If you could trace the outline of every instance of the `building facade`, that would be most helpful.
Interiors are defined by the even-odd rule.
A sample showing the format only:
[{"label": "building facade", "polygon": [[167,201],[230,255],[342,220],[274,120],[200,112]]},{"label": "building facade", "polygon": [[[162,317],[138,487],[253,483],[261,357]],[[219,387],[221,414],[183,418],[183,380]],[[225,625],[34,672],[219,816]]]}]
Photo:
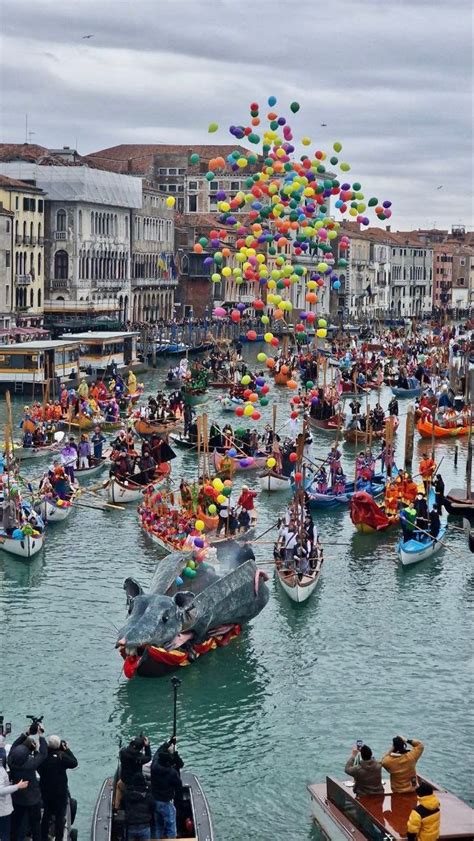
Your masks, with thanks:
[{"label": "building facade", "polygon": [[[43,318],[44,296],[44,273],[45,269],[44,250],[44,220],[45,198],[44,192],[32,183],[28,183],[18,178],[0,175],[0,201],[4,210],[12,214],[12,243],[10,251],[11,271],[10,283],[5,282],[3,298],[6,307],[6,298],[10,298],[9,309],[15,314],[16,324],[23,326],[41,326]],[[4,311],[4,306],[0,303],[0,308]]]},{"label": "building facade", "polygon": [[169,320],[173,319],[175,306],[174,293],[178,282],[174,256],[174,221],[175,213],[173,208],[167,207],[166,202],[167,196],[144,182],[143,187],[142,208],[132,210],[132,220],[131,303],[129,318],[133,323],[154,322],[160,319]]},{"label": "building facade", "polygon": [[104,172],[83,166],[52,166],[10,162],[0,164],[0,172],[29,179],[44,190],[47,196],[44,226],[46,241],[45,267],[46,273],[44,311],[50,326],[66,325],[105,316],[125,322],[130,318],[131,296],[131,265],[132,211],[142,206],[142,184],[141,179]]},{"label": "building facade", "polygon": [[0,206],[0,328],[7,329],[12,325],[12,287],[13,242],[14,214]]}]

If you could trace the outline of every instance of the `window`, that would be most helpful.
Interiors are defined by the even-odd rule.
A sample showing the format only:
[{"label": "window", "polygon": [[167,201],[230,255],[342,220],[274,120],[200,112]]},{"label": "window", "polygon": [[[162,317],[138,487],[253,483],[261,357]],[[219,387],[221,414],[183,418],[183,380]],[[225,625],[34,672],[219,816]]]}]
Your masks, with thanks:
[{"label": "window", "polygon": [[15,198],[15,209],[18,210],[19,208],[19,198],[17,195]]},{"label": "window", "polygon": [[10,221],[8,218],[6,221],[6,233],[9,233],[10,231]]},{"label": "window", "polygon": [[178,185],[177,190],[178,192],[183,193],[184,191],[184,185],[180,184],[182,185]]},{"label": "window", "polygon": [[66,232],[66,211],[62,209],[57,211],[56,218],[56,230],[60,232]]},{"label": "window", "polygon": [[33,289],[30,289],[30,307],[33,307],[34,305],[34,294]]},{"label": "window", "polygon": [[186,169],[184,168],[179,168],[178,171],[178,175],[185,175],[186,173]]},{"label": "window", "polygon": [[11,253],[8,249],[6,252],[5,250],[5,267],[8,268],[11,266]]},{"label": "window", "polygon": [[460,264],[461,266],[465,266],[466,262],[465,258],[463,257],[461,258],[460,259]]},{"label": "window", "polygon": [[189,190],[197,190],[198,188],[198,182],[196,181],[190,181],[188,187],[189,185]]},{"label": "window", "polygon": [[54,275],[55,279],[68,279],[68,255],[66,251],[62,250],[57,252],[56,253],[54,259]]},{"label": "window", "polygon": [[158,189],[164,192],[167,192],[167,184],[159,184],[158,187]]},{"label": "window", "polygon": [[38,239],[38,244],[41,244],[42,231],[42,227],[41,223],[38,223],[37,233]]},{"label": "window", "polygon": [[237,181],[232,181],[230,185],[230,189],[233,191],[239,191],[240,189],[240,183]]},{"label": "window", "polygon": [[464,286],[464,277],[459,277],[458,280],[458,285],[460,286]]},{"label": "window", "polygon": [[209,187],[210,191],[215,192],[218,190],[218,183],[217,181],[213,181],[209,183]]},{"label": "window", "polygon": [[177,186],[174,184],[168,184],[168,192],[173,193],[177,192]]},{"label": "window", "polygon": [[44,201],[42,200],[38,200],[38,212],[42,213],[43,211],[44,205]]},{"label": "window", "polygon": [[38,308],[40,308],[42,303],[42,298],[41,289],[38,289],[37,294],[37,304]]},{"label": "window", "polygon": [[78,213],[78,232],[79,236],[82,236],[82,210],[79,210]]},{"label": "window", "polygon": [[197,195],[189,195],[188,198],[188,211],[191,212],[197,212]]},{"label": "window", "polygon": [[42,256],[41,252],[39,252],[37,258],[37,271],[39,277],[41,275],[42,267]]},{"label": "window", "polygon": [[33,211],[33,213],[36,209],[36,200],[28,197],[24,197],[23,202],[23,210],[26,211]]},{"label": "window", "polygon": [[159,168],[159,175],[167,175],[167,169],[165,168]]},{"label": "window", "polygon": [[169,168],[168,171],[168,175],[173,176],[177,175],[177,169],[175,168]]}]

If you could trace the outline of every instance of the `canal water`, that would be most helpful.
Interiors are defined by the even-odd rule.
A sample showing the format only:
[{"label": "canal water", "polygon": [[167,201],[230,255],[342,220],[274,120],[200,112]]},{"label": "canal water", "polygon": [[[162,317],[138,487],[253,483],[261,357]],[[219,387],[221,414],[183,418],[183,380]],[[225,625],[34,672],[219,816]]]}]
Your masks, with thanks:
[{"label": "canal water", "polygon": [[[467,710],[472,686],[472,606],[474,595],[472,561],[464,534],[450,530],[446,548],[429,561],[404,571],[395,558],[396,533],[367,536],[356,534],[347,511],[315,515],[326,552],[320,588],[306,605],[293,605],[270,578],[270,603],[237,640],[179,672],[178,745],[187,767],[198,773],[210,802],[218,841],[297,841],[316,838],[310,819],[306,783],[324,780],[326,773],[341,776],[352,746],[359,737],[371,745],[377,756],[388,749],[392,736],[400,733],[426,742],[419,770],[469,801],[474,737]],[[169,680],[124,679],[114,643],[125,614],[124,578],[131,575],[147,586],[159,557],[157,547],[141,532],[133,505],[125,511],[76,509],[66,524],[49,528],[45,552],[27,565],[0,551],[0,633],[1,649],[0,708],[16,734],[24,728],[27,714],[44,715],[46,731],[66,738],[80,763],[70,775],[70,787],[79,804],[77,822],[81,839],[88,837],[93,808],[102,780],[115,770],[119,744],[144,730],[155,747],[171,733],[172,692]],[[455,442],[449,441],[435,445],[447,489],[464,483],[466,443],[459,443],[459,467],[454,466]],[[272,524],[284,504],[284,495],[262,495],[259,504],[259,533]],[[288,419],[288,390],[274,388],[259,426],[270,420],[273,400],[278,404],[277,427]],[[180,452],[172,467],[173,479],[195,475],[195,457]],[[312,455],[325,457],[332,438],[322,432],[316,435]],[[144,377],[147,394],[163,382],[164,365]],[[262,543],[254,547],[259,561],[272,559],[272,545]],[[353,470],[354,448],[343,444],[343,463],[349,473]],[[209,418],[223,420],[213,393],[207,407]],[[406,404],[400,401],[402,423],[396,439],[400,461]],[[416,436],[415,464],[424,448]],[[258,487],[251,473],[245,473],[246,483]],[[43,465],[35,463],[29,475],[38,475]],[[388,406],[389,389],[383,389],[382,404]],[[19,415],[22,402],[16,399],[15,410]]]}]

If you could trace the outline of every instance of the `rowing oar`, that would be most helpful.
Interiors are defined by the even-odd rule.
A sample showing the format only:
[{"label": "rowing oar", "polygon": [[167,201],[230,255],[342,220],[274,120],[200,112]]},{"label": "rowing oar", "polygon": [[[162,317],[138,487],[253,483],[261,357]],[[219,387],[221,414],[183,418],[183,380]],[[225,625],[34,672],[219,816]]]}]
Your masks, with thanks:
[{"label": "rowing oar", "polygon": [[86,503],[73,501],[72,505],[79,507],[89,508],[89,509],[102,511],[106,507],[107,507],[123,511],[126,509],[122,506],[119,506],[108,502],[104,502],[101,507],[97,506],[93,506]]},{"label": "rowing oar", "polygon": [[[413,534],[420,533],[425,535],[428,536],[431,541],[438,542],[443,542],[443,538],[439,539],[440,538],[435,537],[425,530],[424,530],[420,528],[415,525],[415,527],[413,531]],[[412,539],[417,539],[415,538],[409,538]]]}]

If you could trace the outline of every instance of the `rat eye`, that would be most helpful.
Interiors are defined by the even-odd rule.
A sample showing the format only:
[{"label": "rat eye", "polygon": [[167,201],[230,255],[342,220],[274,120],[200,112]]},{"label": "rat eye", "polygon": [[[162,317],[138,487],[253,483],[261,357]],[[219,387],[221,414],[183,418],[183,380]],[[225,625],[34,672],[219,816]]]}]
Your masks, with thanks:
[{"label": "rat eye", "polygon": [[167,611],[168,612],[164,612],[162,618],[162,622],[165,623],[169,620],[169,612]]}]

